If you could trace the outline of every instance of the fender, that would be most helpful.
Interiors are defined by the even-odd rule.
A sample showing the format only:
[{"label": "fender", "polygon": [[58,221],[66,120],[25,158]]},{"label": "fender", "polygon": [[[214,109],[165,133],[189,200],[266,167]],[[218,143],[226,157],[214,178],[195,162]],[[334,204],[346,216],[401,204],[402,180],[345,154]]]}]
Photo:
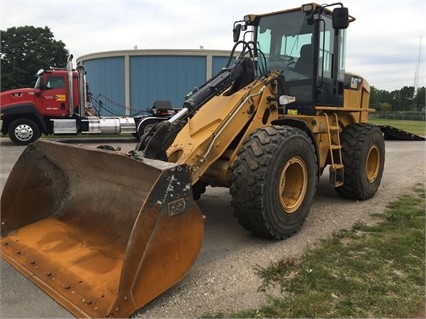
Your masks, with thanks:
[{"label": "fender", "polygon": [[295,119],[283,118],[285,119],[280,119],[272,121],[271,124],[273,125],[288,126],[295,127],[305,132],[311,140],[314,146],[317,157],[317,168],[318,166],[317,175],[317,179],[319,182],[320,174],[320,163],[319,150],[316,138],[310,127],[309,127],[305,121]]},{"label": "fender", "polygon": [[43,132],[47,132],[47,127],[45,122],[43,116],[41,116],[36,107],[33,103],[25,103],[21,104],[17,104],[5,107],[1,109],[3,120],[8,116],[12,116],[16,117],[20,115],[29,114],[33,115],[37,120],[39,124],[42,131]]},{"label": "fender", "polygon": [[145,125],[149,125],[150,121],[151,122],[154,124],[158,122],[164,121],[169,119],[171,117],[156,117],[151,116],[143,118],[138,122],[137,126],[136,131],[137,132],[139,132],[141,127],[142,127]]}]

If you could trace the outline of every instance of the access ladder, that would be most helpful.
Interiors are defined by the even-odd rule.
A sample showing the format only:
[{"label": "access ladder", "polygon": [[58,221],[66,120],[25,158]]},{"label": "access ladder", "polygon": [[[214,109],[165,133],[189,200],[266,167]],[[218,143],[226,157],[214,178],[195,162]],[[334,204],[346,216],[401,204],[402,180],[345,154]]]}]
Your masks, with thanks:
[{"label": "access ladder", "polygon": [[[330,155],[331,164],[329,169],[330,173],[329,178],[329,182],[332,186],[337,187],[342,186],[344,182],[344,168],[342,156],[342,147],[340,141],[340,129],[337,114],[333,112],[332,116],[327,115],[327,113],[324,113],[326,119],[328,140]],[[330,116],[332,119],[333,123],[330,122]]]}]

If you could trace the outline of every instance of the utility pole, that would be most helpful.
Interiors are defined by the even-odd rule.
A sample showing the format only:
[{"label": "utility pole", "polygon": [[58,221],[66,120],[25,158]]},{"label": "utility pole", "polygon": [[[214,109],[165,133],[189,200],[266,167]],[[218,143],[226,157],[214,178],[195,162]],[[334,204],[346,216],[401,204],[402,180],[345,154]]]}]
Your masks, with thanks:
[{"label": "utility pole", "polygon": [[420,35],[420,39],[419,52],[418,59],[415,71],[414,82],[414,93],[416,94],[418,86],[419,80],[420,60],[421,62],[421,49],[422,39],[422,35]]}]

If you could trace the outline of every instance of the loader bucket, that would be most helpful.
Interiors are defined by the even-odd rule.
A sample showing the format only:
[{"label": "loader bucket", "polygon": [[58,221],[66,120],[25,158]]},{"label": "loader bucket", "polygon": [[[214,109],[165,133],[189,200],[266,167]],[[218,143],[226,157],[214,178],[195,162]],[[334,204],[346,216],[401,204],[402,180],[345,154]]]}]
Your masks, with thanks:
[{"label": "loader bucket", "polygon": [[77,317],[127,317],[173,285],[187,273],[198,255],[203,235],[203,222],[201,212],[193,200],[190,179],[187,166],[146,159],[138,160],[121,153],[71,146],[53,142],[39,141],[26,148],[11,172],[4,189],[1,200],[1,253],[3,258],[54,299]]}]

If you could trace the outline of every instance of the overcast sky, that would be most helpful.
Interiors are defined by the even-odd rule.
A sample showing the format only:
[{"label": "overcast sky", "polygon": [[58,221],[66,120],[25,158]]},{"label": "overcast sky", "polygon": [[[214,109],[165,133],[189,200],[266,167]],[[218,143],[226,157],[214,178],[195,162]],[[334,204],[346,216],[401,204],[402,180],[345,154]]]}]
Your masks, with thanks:
[{"label": "overcast sky", "polygon": [[[29,25],[37,27],[48,26],[53,33],[56,40],[62,40],[75,58],[95,52],[132,49],[136,46],[140,49],[199,49],[201,45],[205,49],[219,49],[230,50],[232,46],[232,25],[235,20],[240,20],[247,13],[263,13],[297,7],[310,1],[276,0],[227,0],[182,1],[162,0],[149,1],[135,0],[76,0],[72,1],[60,0],[49,1],[27,0],[0,0],[0,29]],[[347,71],[361,75],[377,88],[391,91],[406,86],[414,86],[416,70],[419,74],[419,86],[425,86],[425,62],[426,0],[409,0],[405,1],[341,0],[349,9],[349,13],[357,19],[348,28],[347,53]],[[418,66],[421,42],[420,69]]]}]

